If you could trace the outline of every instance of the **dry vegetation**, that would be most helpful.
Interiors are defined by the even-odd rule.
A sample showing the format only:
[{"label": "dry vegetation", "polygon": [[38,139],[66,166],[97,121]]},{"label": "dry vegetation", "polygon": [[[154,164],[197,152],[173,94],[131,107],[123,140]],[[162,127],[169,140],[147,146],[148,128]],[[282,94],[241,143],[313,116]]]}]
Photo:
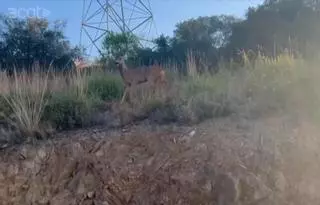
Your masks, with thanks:
[{"label": "dry vegetation", "polygon": [[[49,79],[45,76],[35,75],[28,79],[21,77],[11,81],[1,74],[1,97],[2,124],[1,147],[6,147],[1,155],[0,170],[0,200],[2,204],[186,204],[267,204],[317,204],[320,200],[317,193],[320,187],[320,181],[317,176],[320,170],[318,152],[320,145],[317,126],[319,122],[319,93],[317,87],[320,74],[315,63],[307,62],[284,54],[276,59],[270,59],[260,56],[252,63],[244,55],[244,65],[223,64],[220,72],[214,75],[205,74],[197,75],[194,62],[189,57],[188,70],[191,75],[182,77],[174,73],[169,73],[170,79],[169,88],[155,93],[149,91],[147,87],[142,87],[131,94],[131,101],[122,105],[118,103],[123,91],[123,87],[120,77],[111,74],[94,72],[87,75],[76,75],[66,84],[64,78],[57,76]],[[102,128],[55,133],[54,130],[90,126],[101,122]],[[113,129],[144,120],[140,125],[125,127],[125,130]],[[18,146],[11,145],[28,141],[35,143]],[[33,139],[45,137],[51,138],[40,142]]]}]

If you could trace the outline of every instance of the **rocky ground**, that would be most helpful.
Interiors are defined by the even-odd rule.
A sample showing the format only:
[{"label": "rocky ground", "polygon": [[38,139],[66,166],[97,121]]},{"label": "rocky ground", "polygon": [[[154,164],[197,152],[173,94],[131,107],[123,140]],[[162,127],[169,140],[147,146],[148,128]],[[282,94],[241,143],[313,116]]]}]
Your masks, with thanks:
[{"label": "rocky ground", "polygon": [[35,145],[24,145],[8,149],[2,150],[0,165],[0,204],[44,204],[57,205],[90,204],[113,205],[138,204],[217,204],[221,205],[238,204],[248,205],[253,204],[318,204],[320,200],[317,191],[320,187],[320,180],[316,177],[320,170],[315,160],[318,160],[317,152],[318,144],[314,141],[318,130],[308,124],[277,117],[272,117],[261,119],[248,119],[238,116],[211,120],[195,126],[181,126],[173,125],[159,126],[142,123],[121,129],[113,129],[101,127],[70,131],[57,134],[54,139],[43,141]]}]

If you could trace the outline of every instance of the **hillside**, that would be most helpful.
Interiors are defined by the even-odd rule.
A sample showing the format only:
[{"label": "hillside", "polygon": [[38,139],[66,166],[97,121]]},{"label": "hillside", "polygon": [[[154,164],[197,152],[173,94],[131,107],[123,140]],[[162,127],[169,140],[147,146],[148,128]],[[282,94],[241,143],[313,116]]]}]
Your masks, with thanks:
[{"label": "hillside", "polygon": [[293,121],[284,117],[278,117],[255,119],[247,119],[235,116],[221,119],[207,121],[195,126],[163,126],[151,127],[144,124],[128,127],[122,131],[99,128],[64,132],[59,134],[56,139],[40,143],[36,146],[26,145],[11,149],[1,154],[0,197],[2,204],[138,204],[220,204],[236,204],[235,201],[244,204],[317,204],[319,197],[316,191],[320,189],[317,177],[320,168],[315,162],[319,158],[315,156],[317,128],[311,126],[305,122]]}]

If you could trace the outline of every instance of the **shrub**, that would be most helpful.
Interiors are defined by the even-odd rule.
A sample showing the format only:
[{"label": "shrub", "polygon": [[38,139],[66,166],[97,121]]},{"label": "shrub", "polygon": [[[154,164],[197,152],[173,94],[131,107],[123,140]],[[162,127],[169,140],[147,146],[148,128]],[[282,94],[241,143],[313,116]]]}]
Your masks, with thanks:
[{"label": "shrub", "polygon": [[95,98],[86,98],[80,97],[70,91],[69,93],[61,93],[53,94],[50,99],[48,104],[45,109],[43,120],[48,122],[52,124],[58,129],[64,129],[77,127],[81,127],[90,124],[90,117],[94,112],[100,103],[99,99]]},{"label": "shrub", "polygon": [[200,122],[210,118],[226,116],[231,112],[230,107],[227,100],[225,99],[224,95],[210,96],[209,94],[209,96],[204,93],[198,95],[193,98],[189,99],[189,106],[186,107],[189,109],[189,113],[191,113],[192,117],[191,121]]},{"label": "shrub", "polygon": [[203,75],[199,75],[195,77],[191,78],[187,78],[186,80],[180,82],[179,86],[179,96],[176,100],[177,107],[180,108],[175,111],[182,112],[181,114],[176,114],[179,116],[183,116],[184,121],[193,122],[200,122],[210,118],[224,116],[230,113],[230,108],[228,96],[229,89],[228,81],[231,76],[227,73],[222,73],[222,72],[215,75],[211,75],[207,73]]},{"label": "shrub", "polygon": [[88,93],[90,97],[95,96],[105,101],[105,100],[109,100],[120,99],[123,93],[124,88],[121,79],[117,77],[113,76],[109,76],[105,74],[99,75],[94,75],[90,77],[88,84]]},{"label": "shrub", "polygon": [[33,137],[42,138],[44,133],[44,128],[42,124],[41,120],[47,101],[46,95],[48,91],[48,80],[46,76],[42,76],[39,74],[34,74],[33,76],[29,76],[25,73],[21,73],[19,78],[15,72],[13,83],[9,85],[7,93],[2,95],[5,101],[8,106],[3,112],[4,116],[7,120],[8,125],[9,124],[21,133],[21,137],[22,136],[26,138]]},{"label": "shrub", "polygon": [[149,117],[149,119],[153,122],[160,124],[164,124],[178,122],[180,121],[179,118],[178,106],[172,102],[167,101],[167,102],[156,100],[152,101],[151,101],[146,105],[145,110],[145,111]]}]

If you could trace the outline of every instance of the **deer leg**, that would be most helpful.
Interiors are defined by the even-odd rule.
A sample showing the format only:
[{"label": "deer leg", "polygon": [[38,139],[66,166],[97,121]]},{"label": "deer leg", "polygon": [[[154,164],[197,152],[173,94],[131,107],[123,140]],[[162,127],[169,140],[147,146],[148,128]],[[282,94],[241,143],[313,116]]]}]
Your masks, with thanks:
[{"label": "deer leg", "polygon": [[127,88],[125,88],[124,91],[121,101],[121,105],[123,103],[126,97],[127,93]]},{"label": "deer leg", "polygon": [[124,92],[123,96],[121,100],[121,105],[123,103],[126,98],[127,96],[128,98],[128,93],[130,96],[130,92],[131,86],[126,86]]}]

